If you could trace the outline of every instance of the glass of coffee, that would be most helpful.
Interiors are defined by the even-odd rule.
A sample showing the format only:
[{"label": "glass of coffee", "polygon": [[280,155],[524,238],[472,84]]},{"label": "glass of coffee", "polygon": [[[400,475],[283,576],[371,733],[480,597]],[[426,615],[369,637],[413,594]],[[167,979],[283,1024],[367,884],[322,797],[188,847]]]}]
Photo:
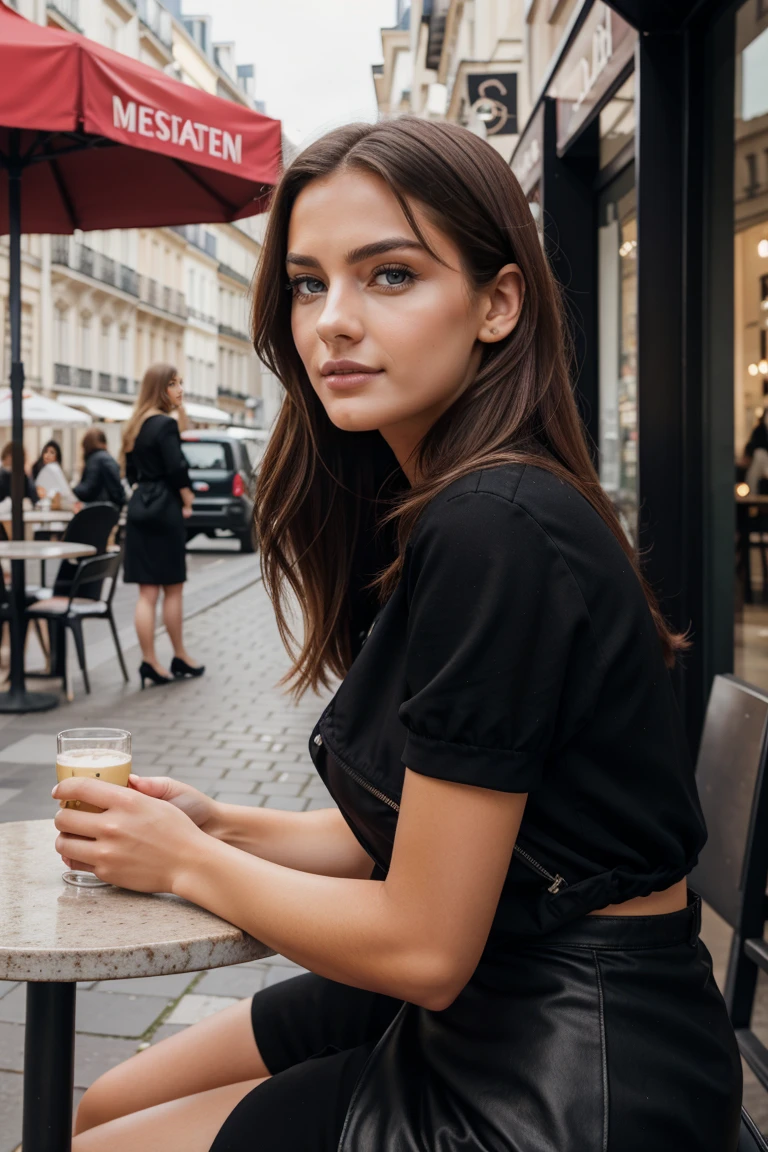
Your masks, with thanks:
[{"label": "glass of coffee", "polygon": [[[102,779],[106,782],[127,787],[132,768],[131,735],[129,731],[106,728],[81,728],[62,731],[57,736],[56,776],[58,782],[71,777],[86,777]],[[109,886],[106,882],[99,880],[92,872],[78,871],[66,871],[62,877],[66,883],[79,887]],[[61,802],[61,806],[96,813],[105,811],[98,807],[76,800]]]}]

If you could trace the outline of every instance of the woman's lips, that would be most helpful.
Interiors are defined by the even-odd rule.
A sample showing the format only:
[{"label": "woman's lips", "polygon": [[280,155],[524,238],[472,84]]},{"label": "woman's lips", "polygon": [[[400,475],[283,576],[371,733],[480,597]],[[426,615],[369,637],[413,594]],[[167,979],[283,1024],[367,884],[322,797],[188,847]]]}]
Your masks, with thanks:
[{"label": "woman's lips", "polygon": [[368,383],[376,376],[381,374],[381,370],[371,370],[363,371],[355,371],[335,372],[323,376],[324,383],[330,390],[341,391],[358,387]]}]

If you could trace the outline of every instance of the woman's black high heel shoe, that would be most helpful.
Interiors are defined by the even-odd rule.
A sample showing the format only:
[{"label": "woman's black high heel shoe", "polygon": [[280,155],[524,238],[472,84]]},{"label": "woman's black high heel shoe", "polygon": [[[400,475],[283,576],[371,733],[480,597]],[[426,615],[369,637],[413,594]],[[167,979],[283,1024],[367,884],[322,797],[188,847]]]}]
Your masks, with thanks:
[{"label": "woman's black high heel shoe", "polygon": [[143,661],[139,669],[139,674],[141,681],[141,688],[144,689],[145,685],[145,680],[148,680],[157,686],[171,683],[174,677],[168,677],[162,676],[149,662]]},{"label": "woman's black high heel shoe", "polygon": [[173,676],[177,678],[186,676],[195,677],[201,676],[205,670],[205,665],[193,666],[188,664],[180,658],[174,656],[172,660],[170,669]]}]

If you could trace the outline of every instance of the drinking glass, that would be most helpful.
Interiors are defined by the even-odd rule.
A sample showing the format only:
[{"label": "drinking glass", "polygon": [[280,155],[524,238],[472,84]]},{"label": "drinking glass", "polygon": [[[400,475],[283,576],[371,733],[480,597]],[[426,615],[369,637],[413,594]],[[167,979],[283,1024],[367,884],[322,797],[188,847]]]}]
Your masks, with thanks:
[{"label": "drinking glass", "polygon": [[[59,782],[70,777],[98,778],[107,782],[127,787],[132,767],[131,734],[125,730],[106,728],[81,728],[62,731],[57,736],[56,775]],[[101,881],[91,872],[71,870],[61,875],[65,882],[77,887],[94,887],[109,886],[107,882]],[[63,807],[98,813],[105,810],[81,801],[75,800],[62,802]]]}]

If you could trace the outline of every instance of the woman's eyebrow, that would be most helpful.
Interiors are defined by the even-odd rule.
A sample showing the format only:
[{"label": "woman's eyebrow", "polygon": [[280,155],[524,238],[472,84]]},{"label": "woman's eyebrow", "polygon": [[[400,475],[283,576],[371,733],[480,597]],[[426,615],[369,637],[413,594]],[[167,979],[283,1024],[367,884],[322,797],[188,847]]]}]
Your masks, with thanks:
[{"label": "woman's eyebrow", "polygon": [[[423,245],[417,241],[406,237],[392,237],[375,242],[350,250],[346,256],[346,262],[351,265],[394,250],[411,249],[423,250]],[[320,261],[311,256],[292,252],[288,252],[286,256],[286,264],[298,265],[304,267],[321,268]]]}]

